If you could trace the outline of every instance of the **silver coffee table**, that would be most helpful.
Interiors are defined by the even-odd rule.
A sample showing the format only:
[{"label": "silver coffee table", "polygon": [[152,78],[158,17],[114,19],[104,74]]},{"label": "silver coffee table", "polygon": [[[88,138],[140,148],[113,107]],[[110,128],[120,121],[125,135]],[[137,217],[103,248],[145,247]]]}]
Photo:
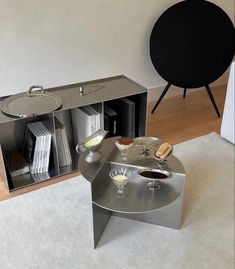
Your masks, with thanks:
[{"label": "silver coffee table", "polygon": [[[116,148],[115,143],[119,137],[113,137],[105,140],[101,149],[102,158],[97,163],[87,163],[85,159],[88,152],[84,152],[79,159],[79,170],[89,186],[90,194],[91,216],[91,221],[93,224],[93,243],[95,248],[111,216],[113,215],[159,225],[173,228],[180,229],[181,225],[185,179],[185,171],[180,161],[173,155],[168,158],[168,165],[164,167],[159,167],[153,157],[154,147],[149,147],[150,155],[145,157],[138,155],[139,147],[133,146],[128,152],[128,160],[124,164],[121,160],[120,154]],[[126,186],[128,189],[128,195],[123,198],[116,198],[114,194],[117,188],[109,177],[109,171],[114,168],[123,168],[131,171],[131,175]],[[144,169],[161,169],[167,172],[169,177],[160,182],[160,188],[155,191],[150,191],[147,185],[148,181],[139,175],[139,171]]]}]

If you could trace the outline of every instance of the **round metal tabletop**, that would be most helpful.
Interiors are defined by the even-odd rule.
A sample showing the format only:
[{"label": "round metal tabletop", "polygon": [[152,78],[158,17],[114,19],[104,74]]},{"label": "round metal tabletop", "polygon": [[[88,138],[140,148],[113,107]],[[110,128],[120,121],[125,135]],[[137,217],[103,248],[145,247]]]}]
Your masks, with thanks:
[{"label": "round metal tabletop", "polygon": [[[180,161],[173,155],[168,158],[168,166],[163,169],[169,173],[169,177],[160,181],[160,189],[156,191],[150,191],[147,186],[148,180],[144,179],[137,173],[143,169],[148,169],[157,168],[156,160],[153,159],[154,147],[150,147],[151,155],[144,158],[138,154],[139,148],[134,146],[128,151],[128,161],[124,163],[120,161],[120,154],[114,144],[117,138],[112,138],[110,139],[106,139],[101,150],[103,157],[98,163],[90,164],[85,162],[86,152],[82,154],[79,161],[79,165],[81,173],[91,184],[92,194],[92,200],[94,204],[101,207],[114,212],[126,213],[130,214],[150,212],[159,209],[172,203],[181,195],[184,189],[185,175],[184,169]],[[132,175],[128,178],[128,182],[125,186],[128,190],[128,195],[123,198],[115,198],[116,187],[109,175],[110,170],[115,168],[119,169],[121,168],[128,169]]]}]

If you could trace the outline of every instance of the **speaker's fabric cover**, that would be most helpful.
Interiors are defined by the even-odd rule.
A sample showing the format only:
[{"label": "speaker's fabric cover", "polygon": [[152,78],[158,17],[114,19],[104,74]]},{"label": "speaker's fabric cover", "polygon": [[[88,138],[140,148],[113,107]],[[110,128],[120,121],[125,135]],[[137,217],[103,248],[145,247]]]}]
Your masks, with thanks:
[{"label": "speaker's fabric cover", "polygon": [[173,5],[162,14],[157,21],[152,31],[150,39],[150,54],[152,62],[157,72],[168,82],[174,85],[185,88],[195,88],[207,85],[219,78],[226,70],[229,66],[233,58],[235,50],[235,29],[228,15],[218,6],[210,2],[202,0],[186,0]]}]

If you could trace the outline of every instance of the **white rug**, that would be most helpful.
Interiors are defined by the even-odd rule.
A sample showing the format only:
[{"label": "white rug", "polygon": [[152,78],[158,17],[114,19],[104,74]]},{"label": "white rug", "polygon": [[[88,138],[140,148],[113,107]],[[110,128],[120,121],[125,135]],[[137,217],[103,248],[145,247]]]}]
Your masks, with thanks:
[{"label": "white rug", "polygon": [[214,133],[208,135],[179,144],[175,146],[175,155],[179,157],[184,164],[187,173],[183,225],[181,230],[176,230],[116,217],[112,217],[109,222],[96,250],[91,249],[88,225],[88,218],[84,201],[87,196],[78,178],[59,183],[0,203],[0,269],[27,269],[31,268],[40,269],[84,269],[88,268],[105,269],[126,268],[130,269],[147,268],[172,269],[230,269],[234,268],[234,151],[234,147]]}]

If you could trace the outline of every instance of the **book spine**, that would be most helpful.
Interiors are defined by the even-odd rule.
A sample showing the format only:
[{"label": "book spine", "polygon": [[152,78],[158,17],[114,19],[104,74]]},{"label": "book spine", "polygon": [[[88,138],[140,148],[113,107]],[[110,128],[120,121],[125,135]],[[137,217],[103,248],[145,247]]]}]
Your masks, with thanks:
[{"label": "book spine", "polygon": [[104,114],[104,130],[108,131],[107,137],[111,137],[111,133],[109,121],[109,116],[106,114]]},{"label": "book spine", "polygon": [[72,161],[70,149],[67,135],[66,128],[67,127],[63,127],[63,129],[61,131],[62,137],[62,141],[64,146],[65,156],[65,165],[67,165],[71,163],[72,163]]},{"label": "book spine", "polygon": [[109,137],[117,136],[118,134],[118,115],[109,115],[105,114],[104,120],[105,130],[109,131]]},{"label": "book spine", "polygon": [[45,139],[45,136],[42,136],[41,139],[40,155],[39,160],[39,164],[38,173],[42,173],[43,172],[44,156]]},{"label": "book spine", "polygon": [[78,112],[78,108],[75,108],[71,110],[72,125],[73,131],[74,145],[78,145],[79,143],[79,134],[78,132],[79,128],[78,124],[79,126]]},{"label": "book spine", "polygon": [[40,134],[41,140],[40,138],[41,144],[40,142],[39,156],[37,164],[36,173],[42,173],[44,168],[44,153],[46,140],[46,136],[45,127],[41,121],[36,121],[34,125],[36,130],[37,130],[38,134]]},{"label": "book spine", "polygon": [[130,114],[131,112],[132,117],[130,117],[131,121],[130,123],[131,129],[130,127],[130,132],[131,136],[130,134],[131,137],[135,137],[135,106],[131,106],[131,110]]},{"label": "book spine", "polygon": [[31,174],[33,174],[37,173],[37,164],[40,152],[40,137],[36,137],[36,141],[34,153],[32,166],[31,164],[30,169]]},{"label": "book spine", "polygon": [[45,163],[44,172],[48,172],[49,168],[50,153],[51,149],[51,144],[52,136],[53,135],[49,134],[47,136],[47,146],[45,150]]},{"label": "book spine", "polygon": [[45,141],[46,139],[45,144],[43,155],[43,168],[42,172],[44,173],[44,172],[48,171],[47,166],[47,155],[48,141],[48,135],[49,137],[48,133],[45,137]]}]

